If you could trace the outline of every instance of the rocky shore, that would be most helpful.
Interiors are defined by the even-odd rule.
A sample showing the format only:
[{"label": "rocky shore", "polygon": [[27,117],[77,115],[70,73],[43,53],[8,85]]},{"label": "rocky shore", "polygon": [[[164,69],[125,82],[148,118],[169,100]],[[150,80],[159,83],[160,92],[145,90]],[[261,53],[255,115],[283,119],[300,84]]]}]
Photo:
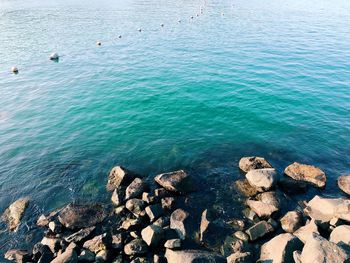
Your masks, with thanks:
[{"label": "rocky shore", "polygon": [[[307,201],[298,202],[294,210],[284,212],[286,204],[294,193],[309,191],[309,187],[324,188],[327,180],[326,175],[320,168],[311,165],[296,163],[290,164],[281,175],[263,157],[244,157],[239,162],[239,168],[246,177],[235,182],[236,189],[246,199],[241,217],[223,221],[220,212],[211,207],[203,210],[201,215],[196,217],[185,205],[188,197],[195,191],[199,191],[194,180],[186,171],[180,170],[157,175],[152,184],[141,176],[121,166],[114,167],[109,174],[106,189],[111,192],[111,204],[69,204],[37,219],[37,225],[44,229],[43,238],[29,251],[16,248],[7,251],[4,257],[8,260],[18,262],[62,263],[89,262],[137,263],[141,262],[196,263],[207,263],[225,262],[229,263],[256,262],[274,263],[281,262],[311,263],[316,262],[350,262],[350,199],[340,198],[325,198],[317,195]],[[3,214],[2,219],[7,223],[9,231],[16,231],[30,201],[26,198],[21,198],[9,206]],[[339,176],[338,185],[345,194],[350,194],[350,175]]]}]

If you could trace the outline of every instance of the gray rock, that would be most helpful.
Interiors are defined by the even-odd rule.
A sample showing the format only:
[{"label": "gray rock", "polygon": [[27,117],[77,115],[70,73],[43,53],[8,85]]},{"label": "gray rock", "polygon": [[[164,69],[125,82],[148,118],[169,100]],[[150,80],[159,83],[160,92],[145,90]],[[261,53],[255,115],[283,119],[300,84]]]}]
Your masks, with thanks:
[{"label": "gray rock", "polygon": [[303,244],[298,238],[289,233],[284,233],[286,234],[281,234],[273,238],[261,247],[260,262],[266,262],[285,263],[294,263],[293,256],[293,252],[302,248]]},{"label": "gray rock", "polygon": [[254,241],[274,231],[273,227],[267,222],[265,221],[260,221],[248,229],[247,228],[246,232],[250,238],[251,241]]},{"label": "gray rock", "polygon": [[284,173],[295,180],[299,180],[302,181],[307,182],[317,187],[321,188],[325,187],[326,183],[326,176],[324,172],[319,168],[311,165],[302,164],[295,162],[294,163],[290,165],[285,169]]},{"label": "gray rock", "polygon": [[274,187],[277,181],[277,174],[275,169],[271,168],[267,168],[263,169],[259,169],[251,170],[246,174],[246,179],[248,180],[249,184],[256,188],[259,192],[262,192],[267,191]]},{"label": "gray rock", "polygon": [[124,253],[127,255],[132,256],[142,255],[148,252],[148,247],[146,243],[141,239],[135,239],[125,245],[124,249]]},{"label": "gray rock", "polygon": [[262,157],[258,157],[252,156],[254,157],[244,157],[240,159],[239,163],[239,167],[242,171],[247,172],[251,171],[249,170],[257,169],[272,168],[272,166]]},{"label": "gray rock", "polygon": [[226,263],[226,259],[212,252],[197,250],[176,250],[166,249],[165,257],[166,257],[168,263],[221,263]]},{"label": "gray rock", "polygon": [[338,178],[338,187],[345,193],[349,195],[350,195],[350,175],[343,175]]},{"label": "gray rock", "polygon": [[169,239],[171,240],[167,240],[164,245],[165,248],[174,249],[172,250],[177,249],[181,248],[181,240],[179,239]]},{"label": "gray rock", "polygon": [[170,228],[176,230],[181,240],[183,240],[187,237],[188,233],[188,229],[189,213],[181,209],[177,209],[171,214],[170,221]]},{"label": "gray rock", "polygon": [[115,166],[111,171],[109,175],[107,185],[107,189],[108,191],[112,191],[120,186],[126,186],[130,184],[136,176],[135,173],[132,172],[128,170],[121,166]]},{"label": "gray rock", "polygon": [[83,249],[80,254],[78,258],[78,261],[81,262],[94,262],[95,260],[95,254],[88,250],[84,249]]},{"label": "gray rock", "polygon": [[312,219],[309,223],[304,226],[300,227],[299,229],[294,232],[294,235],[300,239],[304,244],[308,238],[314,233],[319,234],[317,226],[314,219]]},{"label": "gray rock", "polygon": [[150,219],[150,222],[152,222],[154,221],[164,214],[164,212],[160,204],[156,204],[148,206],[145,209],[146,214],[147,214]]},{"label": "gray rock", "polygon": [[125,194],[125,199],[127,200],[133,198],[137,198],[141,197],[143,192],[145,191],[147,187],[143,180],[139,178],[135,178],[126,189]]},{"label": "gray rock", "polygon": [[194,190],[194,186],[190,176],[184,171],[183,170],[179,170],[177,171],[160,174],[158,175],[154,178],[156,182],[167,190],[175,192],[186,193]]},{"label": "gray rock", "polygon": [[26,208],[27,208],[29,202],[29,198],[20,198],[11,204],[4,212],[2,216],[2,218],[7,224],[10,231],[16,231],[19,225],[24,213]]},{"label": "gray rock", "polygon": [[349,253],[334,243],[329,241],[317,234],[313,233],[307,240],[301,254],[300,260],[304,263],[312,262],[335,263],[340,263],[347,262],[350,257]]},{"label": "gray rock", "polygon": [[112,203],[116,206],[118,206],[122,205],[125,200],[125,188],[121,187],[117,188],[113,191],[111,198]]},{"label": "gray rock", "polygon": [[107,215],[106,211],[101,205],[97,204],[87,205],[69,204],[59,212],[58,218],[61,224],[65,226],[66,228],[73,229],[91,227],[103,221]]},{"label": "gray rock", "polygon": [[302,221],[303,219],[301,213],[296,211],[288,211],[280,220],[282,229],[286,232],[291,233],[295,232],[296,230],[302,226]]},{"label": "gray rock", "polygon": [[350,245],[350,226],[348,225],[342,225],[337,227],[331,232],[329,240],[330,241],[339,245]]},{"label": "gray rock", "polygon": [[228,257],[227,258],[227,263],[253,263],[254,261],[252,256],[250,252],[242,252],[238,251],[232,254]]},{"label": "gray rock", "polygon": [[29,251],[18,249],[11,249],[5,253],[4,258],[11,261],[21,262],[26,263],[24,262],[29,262],[30,258],[30,253],[27,252]]},{"label": "gray rock", "polygon": [[143,210],[144,212],[144,210],[146,206],[146,202],[140,199],[133,198],[133,199],[128,200],[126,203],[126,208],[136,216],[138,216],[140,215]]},{"label": "gray rock", "polygon": [[141,231],[141,234],[142,238],[148,246],[152,247],[156,247],[164,237],[163,229],[160,227],[156,225],[149,225]]},{"label": "gray rock", "polygon": [[280,206],[279,201],[275,193],[276,192],[266,192],[258,195],[257,198],[258,200],[247,199],[247,204],[250,208],[252,210],[261,218],[267,218],[271,216],[274,212],[278,211]]},{"label": "gray rock", "polygon": [[65,240],[69,243],[73,242],[76,243],[82,241],[88,237],[95,229],[95,226],[91,226],[93,227],[84,228],[72,234],[65,238]]},{"label": "gray rock", "polygon": [[239,180],[235,181],[235,186],[236,190],[240,192],[242,194],[247,197],[252,197],[259,193],[257,189],[249,184],[249,183],[247,179],[242,179],[244,180]]}]

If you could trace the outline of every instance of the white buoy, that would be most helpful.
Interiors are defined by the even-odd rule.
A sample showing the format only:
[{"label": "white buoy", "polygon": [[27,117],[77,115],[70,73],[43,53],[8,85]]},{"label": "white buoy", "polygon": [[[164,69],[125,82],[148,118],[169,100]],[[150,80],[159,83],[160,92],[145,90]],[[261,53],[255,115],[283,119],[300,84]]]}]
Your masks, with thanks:
[{"label": "white buoy", "polygon": [[140,32],[143,30],[140,28],[137,30]]},{"label": "white buoy", "polygon": [[13,66],[11,69],[12,73],[17,74],[19,70],[18,69],[17,67]]},{"label": "white buoy", "polygon": [[99,46],[103,45],[102,44],[102,43],[98,41],[96,44]]},{"label": "white buoy", "polygon": [[59,58],[59,57],[58,53],[52,53],[50,56],[50,60],[58,60]]}]

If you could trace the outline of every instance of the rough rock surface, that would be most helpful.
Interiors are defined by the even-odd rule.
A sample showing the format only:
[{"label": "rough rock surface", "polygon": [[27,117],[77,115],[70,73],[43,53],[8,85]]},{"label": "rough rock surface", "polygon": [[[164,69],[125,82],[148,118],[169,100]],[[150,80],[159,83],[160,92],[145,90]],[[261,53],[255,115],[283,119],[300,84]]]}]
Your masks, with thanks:
[{"label": "rough rock surface", "polygon": [[246,175],[246,179],[248,180],[249,184],[256,188],[259,192],[262,192],[270,190],[275,184],[277,180],[277,174],[275,169],[271,168],[263,168],[265,169],[260,169],[250,170]]},{"label": "rough rock surface", "polygon": [[106,211],[102,206],[98,204],[88,205],[69,204],[59,212],[58,218],[61,224],[70,229],[84,228],[94,226],[99,223],[103,221],[107,215]]},{"label": "rough rock surface", "polygon": [[11,249],[5,253],[4,258],[11,261],[22,262],[28,262],[30,258],[30,254],[25,250],[15,249]]},{"label": "rough rock surface", "polygon": [[133,198],[138,198],[142,196],[142,194],[146,189],[146,185],[143,181],[143,180],[139,178],[135,178],[126,189],[125,192],[125,199],[127,200]]},{"label": "rough rock surface", "polygon": [[255,169],[272,168],[271,164],[270,164],[262,157],[258,157],[252,156],[254,157],[244,157],[240,159],[239,163],[239,167],[242,171],[247,172],[248,172],[251,170]]},{"label": "rough rock surface", "polygon": [[12,231],[16,230],[19,225],[26,208],[27,208],[29,202],[29,198],[20,198],[11,204],[5,211],[2,216],[2,218],[7,224],[10,231]]},{"label": "rough rock surface", "polygon": [[134,173],[128,170],[121,166],[115,166],[111,171],[109,175],[107,185],[107,189],[108,191],[112,191],[120,186],[128,186],[136,176],[135,175]]},{"label": "rough rock surface", "polygon": [[125,245],[124,249],[124,253],[129,256],[142,255],[148,252],[148,248],[145,242],[141,239],[135,239]]},{"label": "rough rock surface", "polygon": [[181,250],[173,251],[175,250],[166,249],[165,257],[166,257],[168,263],[220,263],[224,263],[227,261],[221,256],[210,252],[198,250]]},{"label": "rough rock surface", "polygon": [[348,225],[342,225],[337,227],[331,232],[329,240],[330,241],[337,244],[341,245],[343,244],[350,245],[350,226]]},{"label": "rough rock surface", "polygon": [[286,232],[291,233],[295,232],[297,229],[301,227],[302,223],[302,218],[303,220],[301,213],[297,211],[288,211],[280,220],[282,229]]},{"label": "rough rock surface", "polygon": [[175,192],[185,193],[194,190],[194,187],[192,181],[190,177],[186,172],[182,170],[178,170],[178,171],[160,174],[158,175],[154,178],[156,182],[167,190]]},{"label": "rough rock surface", "polygon": [[180,239],[183,240],[187,237],[188,233],[187,228],[187,222],[189,218],[189,213],[185,211],[182,209],[177,209],[171,214],[170,221],[170,228],[176,230],[176,231],[178,234]]},{"label": "rough rock surface", "polygon": [[254,261],[252,256],[250,252],[242,252],[238,251],[232,254],[228,257],[227,258],[227,263],[253,263]]},{"label": "rough rock surface", "polygon": [[128,200],[126,203],[126,208],[136,216],[139,216],[143,210],[144,210],[146,206],[146,202],[140,199],[133,198],[133,199]]},{"label": "rough rock surface", "polygon": [[201,219],[199,235],[199,239],[205,246],[210,248],[219,247],[225,239],[225,235],[227,231],[224,226],[224,223],[219,219],[217,217],[215,213],[209,209],[205,209],[202,214]]},{"label": "rough rock surface", "polygon": [[125,188],[119,187],[120,188],[116,188],[113,192],[111,198],[112,203],[116,206],[118,206],[122,205],[122,204],[125,200]]},{"label": "rough rock surface", "polygon": [[302,164],[295,162],[294,163],[288,166],[284,171],[285,174],[290,177],[296,180],[304,181],[310,183],[315,186],[321,188],[325,187],[326,183],[326,176],[324,172],[319,168],[311,165]]},{"label": "rough rock surface", "polygon": [[294,232],[294,235],[298,237],[304,244],[308,238],[314,233],[319,234],[317,225],[316,224],[314,219],[312,219],[309,223],[304,226],[300,227],[299,229]]},{"label": "rough rock surface", "polygon": [[235,186],[238,191],[242,194],[247,197],[252,197],[259,193],[257,189],[249,184],[248,180],[246,179],[242,179],[244,180],[238,180],[235,182]]},{"label": "rough rock surface", "polygon": [[87,249],[96,254],[100,251],[108,249],[107,248],[107,247],[111,241],[111,237],[105,233],[97,236],[96,236],[92,239],[85,242],[84,241],[83,247]]},{"label": "rough rock surface", "polygon": [[253,200],[251,199],[247,200],[247,204],[250,208],[253,211],[261,218],[266,218],[270,217],[273,213],[279,210],[279,205],[280,207],[279,201],[275,193],[276,192],[266,192],[258,195],[256,199],[259,199],[257,200]]},{"label": "rough rock surface", "polygon": [[74,263],[78,262],[78,256],[74,248],[74,243],[71,243],[63,253],[59,254],[58,255],[51,263]]},{"label": "rough rock surface", "polygon": [[169,239],[171,240],[167,240],[164,245],[165,248],[174,249],[172,250],[176,249],[179,249],[181,246],[181,240],[179,239]]},{"label": "rough rock surface", "polygon": [[338,187],[345,193],[349,195],[350,195],[350,175],[343,175],[338,178]]},{"label": "rough rock surface", "polygon": [[92,227],[84,228],[72,234],[65,238],[66,241],[70,243],[73,242],[75,242],[76,243],[81,241],[88,237],[95,229],[95,228],[93,225]]},{"label": "rough rock surface", "polygon": [[253,241],[261,237],[262,237],[271,232],[274,231],[273,227],[268,222],[264,221],[260,221],[248,229],[246,231],[251,241]]},{"label": "rough rock surface", "polygon": [[156,247],[164,237],[163,229],[160,227],[156,225],[149,225],[141,231],[141,234],[142,238],[148,246],[152,247]]},{"label": "rough rock surface", "polygon": [[289,233],[285,233],[277,236],[273,238],[261,247],[260,262],[289,263],[294,263],[293,256],[293,252],[296,250],[302,249],[303,243],[296,237]]}]

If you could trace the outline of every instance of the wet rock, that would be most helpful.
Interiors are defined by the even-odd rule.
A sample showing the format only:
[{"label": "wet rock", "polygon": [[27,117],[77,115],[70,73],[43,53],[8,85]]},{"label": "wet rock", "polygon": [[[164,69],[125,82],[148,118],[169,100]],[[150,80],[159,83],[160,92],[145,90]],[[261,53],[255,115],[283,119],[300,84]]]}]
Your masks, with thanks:
[{"label": "wet rock", "polygon": [[165,197],[161,199],[161,205],[164,210],[172,210],[174,206],[175,200],[175,198],[173,197]]},{"label": "wet rock", "polygon": [[151,205],[145,208],[145,211],[149,218],[150,218],[150,222],[152,222],[157,219],[164,214],[164,212],[160,204],[153,204],[155,205]]},{"label": "wet rock", "polygon": [[61,224],[65,226],[66,228],[73,229],[91,227],[96,225],[104,220],[107,214],[104,208],[100,204],[87,205],[69,204],[59,212],[58,218]]},{"label": "wet rock", "polygon": [[338,178],[338,187],[345,193],[349,195],[350,195],[350,175],[343,175]]},{"label": "wet rock", "polygon": [[112,203],[116,206],[118,206],[122,205],[125,200],[125,188],[121,187],[117,188],[113,191],[111,198]]},{"label": "wet rock", "polygon": [[314,233],[319,234],[317,226],[314,219],[312,219],[309,223],[304,226],[300,227],[299,229],[294,232],[294,235],[300,239],[304,244],[308,238]]},{"label": "wet rock", "polygon": [[2,216],[2,218],[7,224],[10,231],[14,231],[17,230],[21,220],[26,208],[27,208],[29,202],[29,198],[20,198],[11,204],[4,212]]},{"label": "wet rock", "polygon": [[246,179],[248,180],[249,184],[256,188],[259,192],[262,192],[270,190],[276,183],[277,179],[277,174],[275,169],[271,168],[264,168],[266,169],[262,169],[250,170],[246,175]]},{"label": "wet rock", "polygon": [[258,157],[252,156],[254,157],[244,157],[240,159],[239,164],[239,168],[243,171],[247,173],[248,172],[251,170],[257,169],[272,168],[272,166],[262,157]]},{"label": "wet rock", "polygon": [[53,254],[48,246],[40,243],[38,243],[34,245],[32,252],[33,256],[32,257],[35,262],[46,263],[47,263],[51,262],[53,258]]},{"label": "wet rock", "polygon": [[[243,230],[245,228],[245,224],[244,220],[240,219],[232,219],[228,221],[227,220],[227,224],[233,228],[235,230]],[[250,210],[249,207],[248,210]]]},{"label": "wet rock", "polygon": [[235,188],[242,194],[247,197],[252,197],[259,193],[257,189],[249,184],[248,180],[246,179],[242,179],[244,180],[239,180],[235,181]]},{"label": "wet rock", "polygon": [[141,231],[141,234],[142,238],[148,246],[152,247],[156,247],[164,237],[163,229],[160,227],[156,225],[149,225]]},{"label": "wet rock", "polygon": [[337,227],[331,232],[329,240],[330,241],[339,245],[350,245],[350,226],[348,225],[342,225]]},{"label": "wet rock", "polygon": [[165,189],[166,188],[158,188],[154,190],[154,193],[157,198],[161,198],[174,196],[173,195],[174,193]]},{"label": "wet rock", "polygon": [[295,232],[296,230],[302,226],[302,221],[303,219],[301,213],[300,213],[296,211],[288,211],[280,220],[282,229],[286,232],[291,233]]},{"label": "wet rock", "polygon": [[95,254],[88,250],[84,249],[83,249],[80,254],[78,258],[78,261],[81,262],[94,262],[95,260]]},{"label": "wet rock", "polygon": [[248,229],[246,231],[251,241],[254,241],[274,231],[273,227],[267,222],[265,221],[260,221]]},{"label": "wet rock", "polygon": [[278,263],[289,262],[294,263],[293,256],[293,252],[302,248],[303,244],[298,238],[289,233],[284,233],[286,234],[281,234],[273,238],[261,247],[260,262],[274,262]]},{"label": "wet rock", "polygon": [[90,240],[84,242],[83,247],[96,254],[100,251],[105,250],[107,250],[108,246],[111,244],[112,240],[111,236],[109,234],[106,233],[96,236]]},{"label": "wet rock", "polygon": [[167,240],[164,245],[165,248],[174,249],[172,250],[177,249],[181,248],[181,240],[179,239],[169,239],[171,240]]},{"label": "wet rock", "polygon": [[285,192],[289,194],[295,194],[304,193],[307,191],[309,184],[306,182],[302,181],[298,181],[291,178],[287,176],[282,176],[278,182],[279,185],[281,189]]},{"label": "wet rock", "polygon": [[250,208],[252,210],[261,218],[266,218],[270,217],[273,213],[279,210],[279,205],[280,207],[279,201],[275,193],[276,192],[264,192],[266,193],[259,194],[257,197],[258,200],[253,200],[251,199],[247,200],[247,204]]},{"label": "wet rock", "polygon": [[148,249],[148,248],[145,242],[141,239],[135,239],[125,245],[124,249],[124,253],[127,255],[131,256],[140,255],[147,253]]},{"label": "wet rock", "polygon": [[239,251],[232,254],[228,257],[227,258],[227,263],[253,263],[254,261],[252,256],[250,252],[241,252]]},{"label": "wet rock", "polygon": [[235,237],[241,240],[246,242],[247,241],[249,240],[249,236],[245,233],[242,231],[236,231],[234,234]]},{"label": "wet rock", "polygon": [[246,218],[253,222],[258,222],[259,220],[259,219],[256,213],[249,208],[245,208],[242,212],[242,213],[244,216]]},{"label": "wet rock", "polygon": [[61,247],[61,239],[54,237],[45,237],[41,240],[41,244],[48,246],[53,254],[57,252]]},{"label": "wet rock", "polygon": [[140,199],[133,198],[133,199],[128,200],[126,203],[126,208],[136,216],[138,216],[140,215],[143,210],[144,212],[144,210],[146,206],[146,202]]},{"label": "wet rock", "polygon": [[74,263],[78,262],[78,258],[77,254],[75,250],[75,246],[74,243],[71,243],[63,253],[57,255],[57,257],[50,263]]},{"label": "wet rock", "polygon": [[205,246],[212,248],[214,248],[221,245],[225,237],[226,232],[227,234],[227,229],[224,228],[223,223],[220,219],[218,219],[213,211],[207,209],[203,211],[201,218],[200,228],[199,239]]},{"label": "wet rock", "polygon": [[73,242],[76,243],[77,243],[84,240],[86,238],[95,230],[95,226],[91,226],[93,227],[84,228],[72,234],[65,238],[65,240],[69,243]]},{"label": "wet rock", "polygon": [[133,180],[136,177],[134,173],[121,166],[115,166],[111,171],[109,175],[107,185],[107,189],[108,191],[112,191],[120,186],[128,186]]},{"label": "wet rock", "polygon": [[180,239],[183,240],[188,236],[189,213],[181,209],[177,209],[171,214],[170,221],[170,228],[176,230],[176,231],[178,234]]},{"label": "wet rock", "polygon": [[246,249],[247,249],[247,243],[241,240],[236,237],[232,236],[227,236],[224,241],[220,249],[221,254],[226,257],[234,253],[242,251]]},{"label": "wet rock", "polygon": [[176,250],[166,249],[165,257],[166,257],[168,263],[180,263],[178,262],[185,263],[224,263],[226,262],[225,258],[221,257],[221,256],[214,253],[205,251],[197,250]]},{"label": "wet rock", "polygon": [[338,263],[347,262],[350,257],[349,253],[334,243],[329,241],[317,234],[313,233],[307,240],[300,256],[301,262],[313,262],[334,263]]},{"label": "wet rock", "polygon": [[290,165],[285,169],[284,173],[288,176],[296,180],[304,181],[310,183],[315,186],[321,188],[325,187],[326,181],[326,176],[324,172],[320,169],[317,167],[310,165],[302,164],[295,162],[294,163]]},{"label": "wet rock", "polygon": [[171,225],[170,224],[170,217],[168,216],[163,216],[159,218],[152,224],[157,225],[163,228],[163,227]]},{"label": "wet rock", "polygon": [[114,249],[119,250],[123,248],[123,241],[124,239],[122,234],[120,233],[118,234],[112,235],[112,242],[111,247]]},{"label": "wet rock", "polygon": [[15,261],[19,263],[31,262],[30,261],[31,255],[27,252],[29,251],[18,249],[11,249],[5,253],[4,258],[11,261]]},{"label": "wet rock", "polygon": [[141,197],[143,192],[145,191],[147,187],[143,180],[139,178],[135,178],[126,189],[125,192],[125,199],[127,200],[133,198],[137,198]]},{"label": "wet rock", "polygon": [[156,182],[167,190],[175,192],[185,193],[188,192],[193,191],[194,189],[193,183],[190,177],[186,172],[182,170],[178,170],[178,171],[160,174],[158,175],[154,178]]},{"label": "wet rock", "polygon": [[43,227],[47,226],[49,223],[49,222],[48,218],[44,215],[42,215],[44,214],[40,215],[36,223],[38,226]]}]

